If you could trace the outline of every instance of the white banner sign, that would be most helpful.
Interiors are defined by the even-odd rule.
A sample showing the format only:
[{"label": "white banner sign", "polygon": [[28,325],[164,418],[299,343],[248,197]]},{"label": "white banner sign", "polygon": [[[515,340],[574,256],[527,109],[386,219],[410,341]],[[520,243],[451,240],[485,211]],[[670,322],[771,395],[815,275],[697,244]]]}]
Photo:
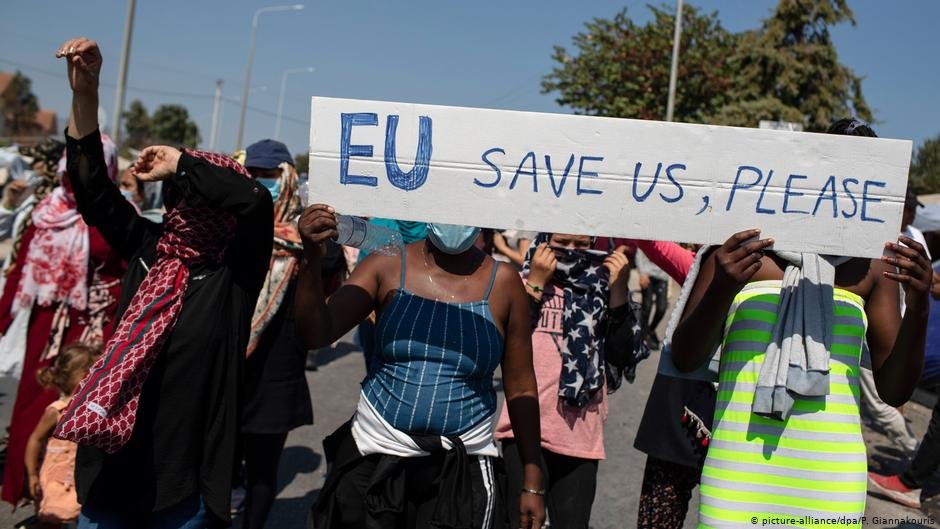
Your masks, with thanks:
[{"label": "white banner sign", "polygon": [[868,257],[880,256],[885,242],[897,239],[912,149],[910,141],[635,120],[313,97],[310,140],[310,192],[312,201],[328,203],[344,214],[539,231],[719,244],[736,231],[756,227],[775,240],[777,249]]}]

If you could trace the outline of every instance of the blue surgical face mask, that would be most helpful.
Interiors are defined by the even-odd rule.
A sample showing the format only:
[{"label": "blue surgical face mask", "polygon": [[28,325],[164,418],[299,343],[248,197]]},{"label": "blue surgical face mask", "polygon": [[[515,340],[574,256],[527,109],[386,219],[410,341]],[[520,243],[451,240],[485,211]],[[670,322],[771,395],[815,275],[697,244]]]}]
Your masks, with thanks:
[{"label": "blue surgical face mask", "polygon": [[129,202],[133,204],[136,204],[136,200],[135,193],[131,191],[122,189],[121,188],[120,192],[123,197]]},{"label": "blue surgical face mask", "polygon": [[271,195],[272,200],[277,200],[279,194],[280,188],[280,178],[256,178],[257,181],[268,190]]},{"label": "blue surgical face mask", "polygon": [[433,245],[440,250],[446,253],[455,255],[465,252],[472,246],[480,232],[480,228],[460,225],[442,224],[429,223],[428,226],[428,238]]}]

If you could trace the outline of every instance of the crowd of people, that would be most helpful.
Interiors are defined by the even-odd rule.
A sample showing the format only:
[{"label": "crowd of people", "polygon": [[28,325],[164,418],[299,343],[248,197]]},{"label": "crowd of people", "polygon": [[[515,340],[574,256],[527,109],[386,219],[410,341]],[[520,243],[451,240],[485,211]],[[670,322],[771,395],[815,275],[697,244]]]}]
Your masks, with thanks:
[{"label": "crowd of people", "polygon": [[[706,527],[739,527],[768,515],[828,517],[861,527],[868,487],[907,506],[918,507],[922,484],[940,464],[940,405],[934,411],[926,438],[918,444],[898,409],[912,396],[923,366],[931,294],[940,295],[924,237],[911,226],[917,196],[909,195],[901,234],[881,260],[776,251],[757,229],[737,232],[716,248],[562,233],[539,233],[381,219],[369,222],[399,232],[405,243],[395,252],[362,252],[337,245],[338,217],[330,204],[304,205],[302,181],[284,144],[259,140],[238,157],[169,146],[147,146],[124,172],[118,170],[117,148],[96,122],[101,53],[94,41],[77,37],[56,50],[66,63],[73,104],[64,143],[49,139],[21,151],[32,166],[4,186],[0,211],[0,238],[13,241],[2,273],[0,368],[19,379],[6,446],[2,499],[12,504],[35,503],[39,527],[198,529],[229,525],[234,487],[243,486],[242,527],[264,528],[275,498],[279,460],[289,432],[314,420],[305,372],[309,352],[330,345],[355,328],[368,368],[349,420],[323,441],[328,473],[308,519],[316,528],[589,528],[611,394],[635,378],[638,363],[660,348],[660,363],[634,443],[647,456],[637,519],[642,528],[682,528],[694,487],[700,486],[699,524]],[[901,475],[868,474],[862,410],[913,459]],[[875,136],[867,124],[849,118],[833,124],[830,134]],[[682,287],[664,335],[658,331],[667,314],[670,280]],[[506,404],[500,408],[493,381],[500,369]],[[636,273],[640,300],[630,290],[630,274]]]}]

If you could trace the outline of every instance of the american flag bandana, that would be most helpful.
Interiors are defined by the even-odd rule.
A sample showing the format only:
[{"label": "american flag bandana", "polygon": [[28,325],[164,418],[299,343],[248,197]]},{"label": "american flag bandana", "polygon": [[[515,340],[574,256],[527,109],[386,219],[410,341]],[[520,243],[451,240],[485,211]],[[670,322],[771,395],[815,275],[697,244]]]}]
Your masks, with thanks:
[{"label": "american flag bandana", "polygon": [[[597,391],[602,388],[605,380],[604,361],[604,343],[607,330],[607,305],[609,297],[609,271],[602,263],[609,253],[593,250],[574,250],[552,247],[557,263],[552,280],[556,287],[563,291],[564,301],[563,323],[564,337],[559,347],[562,363],[558,394],[568,405],[579,407],[585,407]],[[530,246],[523,267],[523,275],[528,276],[530,263],[535,251],[541,244],[549,242],[551,234],[540,233]]]}]

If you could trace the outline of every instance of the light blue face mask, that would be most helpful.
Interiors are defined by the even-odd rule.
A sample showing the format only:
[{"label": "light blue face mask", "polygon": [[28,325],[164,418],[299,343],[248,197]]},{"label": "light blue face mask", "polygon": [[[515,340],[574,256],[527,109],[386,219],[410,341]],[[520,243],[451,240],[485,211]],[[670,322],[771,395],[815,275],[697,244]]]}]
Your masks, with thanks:
[{"label": "light blue face mask", "polygon": [[480,228],[460,225],[428,223],[428,238],[433,245],[440,250],[446,253],[454,255],[462,253],[466,251],[472,246],[480,232]]},{"label": "light blue face mask", "polygon": [[280,188],[280,178],[256,178],[257,181],[268,190],[271,195],[273,201],[277,199],[279,194]]},{"label": "light blue face mask", "polygon": [[129,202],[133,204],[136,204],[136,200],[135,193],[131,191],[123,189],[121,189],[120,192],[123,197]]}]

